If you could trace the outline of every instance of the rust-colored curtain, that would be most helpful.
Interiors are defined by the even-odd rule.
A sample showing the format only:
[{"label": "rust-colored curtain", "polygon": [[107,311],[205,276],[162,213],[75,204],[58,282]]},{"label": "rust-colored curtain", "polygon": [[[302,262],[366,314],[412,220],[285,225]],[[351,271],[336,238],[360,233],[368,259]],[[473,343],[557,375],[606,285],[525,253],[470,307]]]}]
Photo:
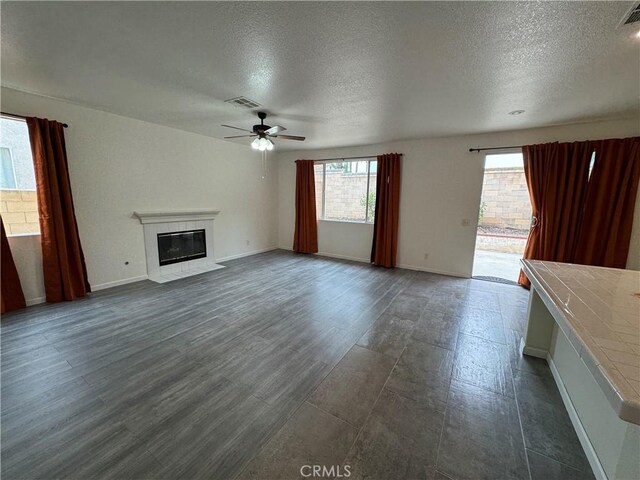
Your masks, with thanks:
[{"label": "rust-colored curtain", "polygon": [[371,258],[373,264],[390,268],[395,267],[397,254],[399,209],[400,195],[401,155],[396,153],[377,156],[377,165],[376,200],[375,210],[374,229]]},{"label": "rust-colored curtain", "polygon": [[574,263],[619,268],[625,268],[629,249],[637,191],[640,178],[640,137],[622,139],[612,139],[593,142],[595,153],[595,162],[588,184],[584,212],[578,235],[578,242]]},{"label": "rust-colored curtain", "polygon": [[[525,249],[524,259],[549,260],[561,262],[573,262],[578,235],[578,228],[583,212],[588,180],[590,159],[593,151],[593,146],[590,142],[556,143],[523,146],[524,171],[529,191],[533,216],[533,222]],[[519,284],[529,288],[530,283],[525,274],[521,271],[518,280]]]},{"label": "rust-colored curtain", "polygon": [[10,248],[6,234],[4,224],[0,216],[0,232],[1,242],[0,261],[1,275],[0,299],[1,309],[0,313],[4,313],[26,307],[26,303],[17,271]]},{"label": "rust-colored curtain", "polygon": [[85,261],[80,241],[74,208],[67,163],[67,159],[63,125],[57,122],[36,118],[27,118],[27,122],[34,164],[40,225],[46,298],[47,302],[57,302],[79,298],[91,291],[87,276]]},{"label": "rust-colored curtain", "polygon": [[302,253],[318,253],[318,248],[316,206],[315,189],[314,164],[313,160],[296,160],[296,182],[295,205],[295,224],[293,250]]}]

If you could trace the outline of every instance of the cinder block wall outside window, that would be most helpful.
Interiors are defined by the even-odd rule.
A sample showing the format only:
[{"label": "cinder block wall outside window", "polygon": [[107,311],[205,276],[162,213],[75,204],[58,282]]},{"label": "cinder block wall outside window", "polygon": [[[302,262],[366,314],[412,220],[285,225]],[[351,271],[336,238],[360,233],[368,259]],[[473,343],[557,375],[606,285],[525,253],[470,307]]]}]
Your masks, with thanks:
[{"label": "cinder block wall outside window", "polygon": [[364,220],[367,185],[367,174],[343,174],[335,172],[327,172],[327,184],[325,188],[326,204],[326,209],[325,213],[327,218],[346,220]]},{"label": "cinder block wall outside window", "polygon": [[486,169],[484,176],[484,183],[481,204],[485,211],[479,221],[479,225],[484,226],[495,225],[510,228],[528,230],[530,226],[531,216],[530,200],[523,169],[511,168],[507,169]]},{"label": "cinder block wall outside window", "polygon": [[39,221],[36,194],[36,191],[22,190],[0,190],[0,212],[8,235],[39,233]]}]

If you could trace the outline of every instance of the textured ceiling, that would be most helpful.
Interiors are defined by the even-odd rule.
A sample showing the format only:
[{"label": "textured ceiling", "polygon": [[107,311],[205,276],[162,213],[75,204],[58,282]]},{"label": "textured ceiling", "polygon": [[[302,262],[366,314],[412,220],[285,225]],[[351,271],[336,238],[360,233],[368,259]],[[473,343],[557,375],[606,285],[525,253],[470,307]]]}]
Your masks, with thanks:
[{"label": "textured ceiling", "polygon": [[[290,134],[308,136],[306,143],[278,141],[278,148],[310,148],[364,144],[400,139],[505,130],[612,117],[637,115],[640,96],[640,39],[635,36],[640,26],[620,26],[620,21],[634,2],[139,2],[3,2],[1,23],[2,85],[64,99],[116,113],[219,138],[236,132],[220,127],[223,122],[247,128],[256,122],[252,112],[222,103],[226,99],[242,95],[256,101],[274,115],[267,123],[284,125]],[[527,113],[516,117],[506,113],[521,108]]]}]

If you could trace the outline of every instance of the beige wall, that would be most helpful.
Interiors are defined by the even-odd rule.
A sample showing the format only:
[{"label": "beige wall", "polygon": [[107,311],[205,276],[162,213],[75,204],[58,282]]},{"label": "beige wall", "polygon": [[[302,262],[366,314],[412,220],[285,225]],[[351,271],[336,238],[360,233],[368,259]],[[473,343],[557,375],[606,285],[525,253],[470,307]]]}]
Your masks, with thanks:
[{"label": "beige wall", "polygon": [[[635,136],[640,134],[640,125],[637,118],[598,122],[477,135],[401,141],[377,145],[332,149],[279,152],[277,156],[279,169],[279,243],[282,248],[291,248],[293,232],[295,175],[295,160],[299,158],[320,158],[371,155],[390,152],[404,152],[402,173],[398,262],[401,266],[468,277],[472,270],[476,229],[483,178],[484,155],[467,151],[471,147],[488,147],[498,145],[514,145],[558,141],[573,141],[604,138]],[[319,222],[319,248],[322,253],[365,261],[369,260],[371,243],[372,225],[329,222]],[[629,268],[640,269],[640,205],[635,208],[634,230],[628,264]],[[463,219],[470,219],[471,226],[462,226]]]},{"label": "beige wall", "polygon": [[[247,147],[13,90],[2,88],[0,100],[3,111],[58,119],[71,124],[66,133],[70,174],[80,233],[87,260],[89,279],[93,286],[103,287],[141,278],[146,274],[142,227],[131,215],[134,210],[214,208],[223,211],[216,221],[214,239],[217,258],[237,256],[274,247],[291,248],[293,230],[295,159],[375,154],[396,151],[404,153],[400,219],[399,264],[408,267],[469,277],[472,268],[476,222],[482,186],[484,155],[468,152],[468,147],[590,139],[639,135],[640,129],[637,119],[592,123],[490,134],[394,142],[380,145],[314,151],[278,152],[275,162],[269,159],[267,179],[261,180],[260,157]],[[326,222],[319,222],[319,246],[322,253],[367,261],[370,253],[372,225]],[[10,241],[27,298],[33,302],[43,297],[39,237],[13,237]],[[628,267],[640,270],[640,210],[636,209]],[[471,219],[471,227],[462,226],[462,219]]]},{"label": "beige wall", "polygon": [[[248,147],[38,96],[2,88],[0,100],[3,111],[60,120],[70,124],[65,133],[70,175],[79,229],[87,264],[89,279],[93,287],[103,287],[146,277],[146,269],[142,226],[131,214],[136,210],[174,210],[200,208],[212,208],[222,210],[215,222],[215,253],[217,260],[277,247],[277,172],[271,168],[270,159],[266,179],[262,179],[260,155]],[[37,239],[14,237],[11,242],[24,289],[29,300],[36,301],[44,296],[41,277],[36,273],[40,267]]]},{"label": "beige wall", "polygon": [[0,190],[0,210],[7,235],[13,235],[35,233],[39,233],[39,221],[36,195],[36,191],[16,190]]}]

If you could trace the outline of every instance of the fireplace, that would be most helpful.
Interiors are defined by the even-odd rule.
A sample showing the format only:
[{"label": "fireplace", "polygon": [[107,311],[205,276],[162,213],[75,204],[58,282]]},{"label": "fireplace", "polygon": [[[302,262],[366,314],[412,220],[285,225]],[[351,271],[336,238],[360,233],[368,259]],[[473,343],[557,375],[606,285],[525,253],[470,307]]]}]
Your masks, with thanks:
[{"label": "fireplace", "polygon": [[164,283],[216,270],[224,267],[215,263],[214,248],[214,219],[221,212],[211,209],[205,210],[196,209],[192,210],[172,211],[135,212],[134,217],[138,218],[143,227],[143,231],[147,270],[147,277],[151,280],[158,283]]},{"label": "fireplace", "polygon": [[207,257],[205,229],[194,230],[160,233],[157,234],[159,265],[163,266],[193,260]]}]

